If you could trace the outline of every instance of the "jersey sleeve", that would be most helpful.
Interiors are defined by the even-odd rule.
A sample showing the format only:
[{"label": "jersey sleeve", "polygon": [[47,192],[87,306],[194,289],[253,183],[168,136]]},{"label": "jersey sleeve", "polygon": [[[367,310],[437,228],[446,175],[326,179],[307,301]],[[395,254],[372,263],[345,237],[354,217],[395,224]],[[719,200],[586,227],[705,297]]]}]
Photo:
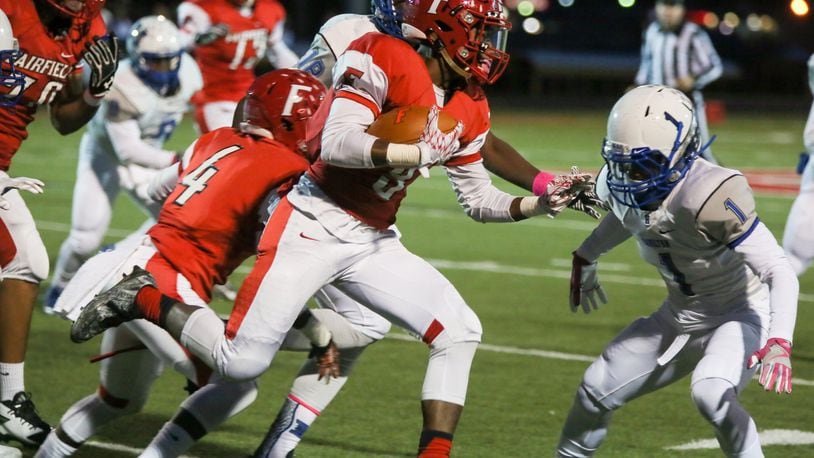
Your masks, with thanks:
[{"label": "jersey sleeve", "polygon": [[406,42],[378,33],[369,33],[352,43],[346,51],[338,59],[333,75],[333,82],[337,97],[350,99],[365,106],[373,112],[377,118],[384,108],[406,106],[422,103],[428,105],[427,101],[434,101],[435,97],[431,92],[433,87],[424,63],[420,57]]},{"label": "jersey sleeve", "polygon": [[753,193],[745,177],[741,175],[732,175],[724,180],[713,192],[702,205],[696,217],[696,223],[699,229],[713,239],[734,248],[740,244],[752,233],[759,221],[756,211]]},{"label": "jersey sleeve", "polygon": [[332,82],[332,70],[336,63],[336,58],[326,39],[322,35],[318,33],[314,38],[309,48],[296,64],[296,68],[311,74],[323,83],[326,87],[330,87]]},{"label": "jersey sleeve", "polygon": [[190,49],[194,47],[194,39],[197,34],[207,31],[212,25],[212,21],[208,13],[200,6],[189,1],[180,3],[177,10],[178,23],[181,35],[181,40],[182,44],[186,49]]}]

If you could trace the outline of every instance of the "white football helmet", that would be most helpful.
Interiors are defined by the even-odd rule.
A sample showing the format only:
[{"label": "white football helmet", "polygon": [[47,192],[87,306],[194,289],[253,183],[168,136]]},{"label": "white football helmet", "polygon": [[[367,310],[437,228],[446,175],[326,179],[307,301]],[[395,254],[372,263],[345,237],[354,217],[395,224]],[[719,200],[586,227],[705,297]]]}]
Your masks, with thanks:
[{"label": "white football helmet", "polygon": [[162,96],[176,92],[179,85],[179,73],[181,57],[183,50],[180,39],[180,32],[173,22],[163,16],[147,16],[132,24],[127,40],[127,50],[134,72],[148,85]]},{"label": "white football helmet", "polygon": [[10,21],[4,12],[0,9],[0,106],[14,106],[21,95],[25,85],[25,77],[20,71],[16,69],[14,63],[20,54],[18,41],[14,38]]},{"label": "white football helmet", "polygon": [[648,210],[655,208],[685,175],[694,161],[707,145],[699,149],[698,127],[693,102],[681,92],[672,88],[656,85],[648,85],[635,88],[619,99],[612,109],[607,123],[607,136],[603,144],[602,155],[608,166],[607,185],[614,198],[626,206]]}]

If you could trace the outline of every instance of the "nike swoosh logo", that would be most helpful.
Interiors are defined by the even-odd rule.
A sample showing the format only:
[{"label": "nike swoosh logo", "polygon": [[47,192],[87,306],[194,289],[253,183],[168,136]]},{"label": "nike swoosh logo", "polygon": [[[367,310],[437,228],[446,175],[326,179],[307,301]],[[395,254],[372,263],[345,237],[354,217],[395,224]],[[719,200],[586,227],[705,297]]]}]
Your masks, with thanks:
[{"label": "nike swoosh logo", "polygon": [[61,55],[60,56],[65,59],[69,59],[74,57],[74,54],[67,54],[63,52],[59,54]]},{"label": "nike swoosh logo", "polygon": [[318,241],[317,239],[310,237],[304,234],[304,232],[301,232],[299,235],[300,237],[305,239],[314,241]]},{"label": "nike swoosh logo", "polygon": [[0,375],[4,376],[8,376],[11,374],[7,372],[0,372]]},{"label": "nike swoosh logo", "polygon": [[660,234],[666,234],[672,232],[673,232],[677,229],[673,229],[665,230],[659,229],[658,232]]}]

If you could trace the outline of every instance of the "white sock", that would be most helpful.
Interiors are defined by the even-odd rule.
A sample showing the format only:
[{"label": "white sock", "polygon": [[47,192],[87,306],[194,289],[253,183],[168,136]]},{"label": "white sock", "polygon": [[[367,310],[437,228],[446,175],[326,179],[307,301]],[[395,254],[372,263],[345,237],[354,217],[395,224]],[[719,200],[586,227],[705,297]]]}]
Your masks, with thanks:
[{"label": "white sock", "polygon": [[22,453],[19,449],[12,447],[7,446],[0,444],[0,458],[22,458]]},{"label": "white sock", "polygon": [[162,428],[145,449],[140,456],[140,458],[160,458],[170,456],[179,456],[191,447],[196,441],[182,428],[171,421],[164,424]]},{"label": "white sock", "polygon": [[39,448],[34,458],[62,458],[71,456],[76,453],[77,449],[59,439],[55,431],[51,431],[44,442]]},{"label": "white sock", "polygon": [[267,458],[286,458],[297,446],[307,430],[320,413],[316,410],[298,402],[293,396],[289,395],[277,415],[262,443],[255,452],[253,456]]},{"label": "white sock", "polygon": [[18,363],[6,363],[0,362],[0,401],[11,400],[14,395],[24,390],[24,362]]}]

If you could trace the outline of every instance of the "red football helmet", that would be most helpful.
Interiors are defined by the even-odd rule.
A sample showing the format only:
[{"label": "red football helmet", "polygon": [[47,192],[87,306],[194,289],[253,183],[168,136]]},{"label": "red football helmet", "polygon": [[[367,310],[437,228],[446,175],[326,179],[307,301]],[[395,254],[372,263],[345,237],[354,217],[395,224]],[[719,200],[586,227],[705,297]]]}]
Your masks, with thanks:
[{"label": "red football helmet", "polygon": [[489,84],[493,83],[502,75],[509,61],[509,54],[505,52],[506,38],[511,25],[504,15],[502,0],[406,0],[402,7],[405,36],[422,38],[432,45],[455,72],[466,78],[473,77],[482,83]]},{"label": "red football helmet", "polygon": [[[49,4],[63,14],[71,17],[85,20],[89,20],[93,18],[101,11],[105,4],[105,0],[46,0]],[[81,4],[81,8],[77,9],[71,7],[68,3],[76,5]]]},{"label": "red football helmet", "polygon": [[268,132],[278,141],[284,144],[296,152],[307,157],[306,126],[308,119],[317,111],[325,96],[325,87],[311,74],[295,69],[280,69],[262,75],[256,79],[248,91],[243,108],[243,121],[240,128],[247,132]]}]

